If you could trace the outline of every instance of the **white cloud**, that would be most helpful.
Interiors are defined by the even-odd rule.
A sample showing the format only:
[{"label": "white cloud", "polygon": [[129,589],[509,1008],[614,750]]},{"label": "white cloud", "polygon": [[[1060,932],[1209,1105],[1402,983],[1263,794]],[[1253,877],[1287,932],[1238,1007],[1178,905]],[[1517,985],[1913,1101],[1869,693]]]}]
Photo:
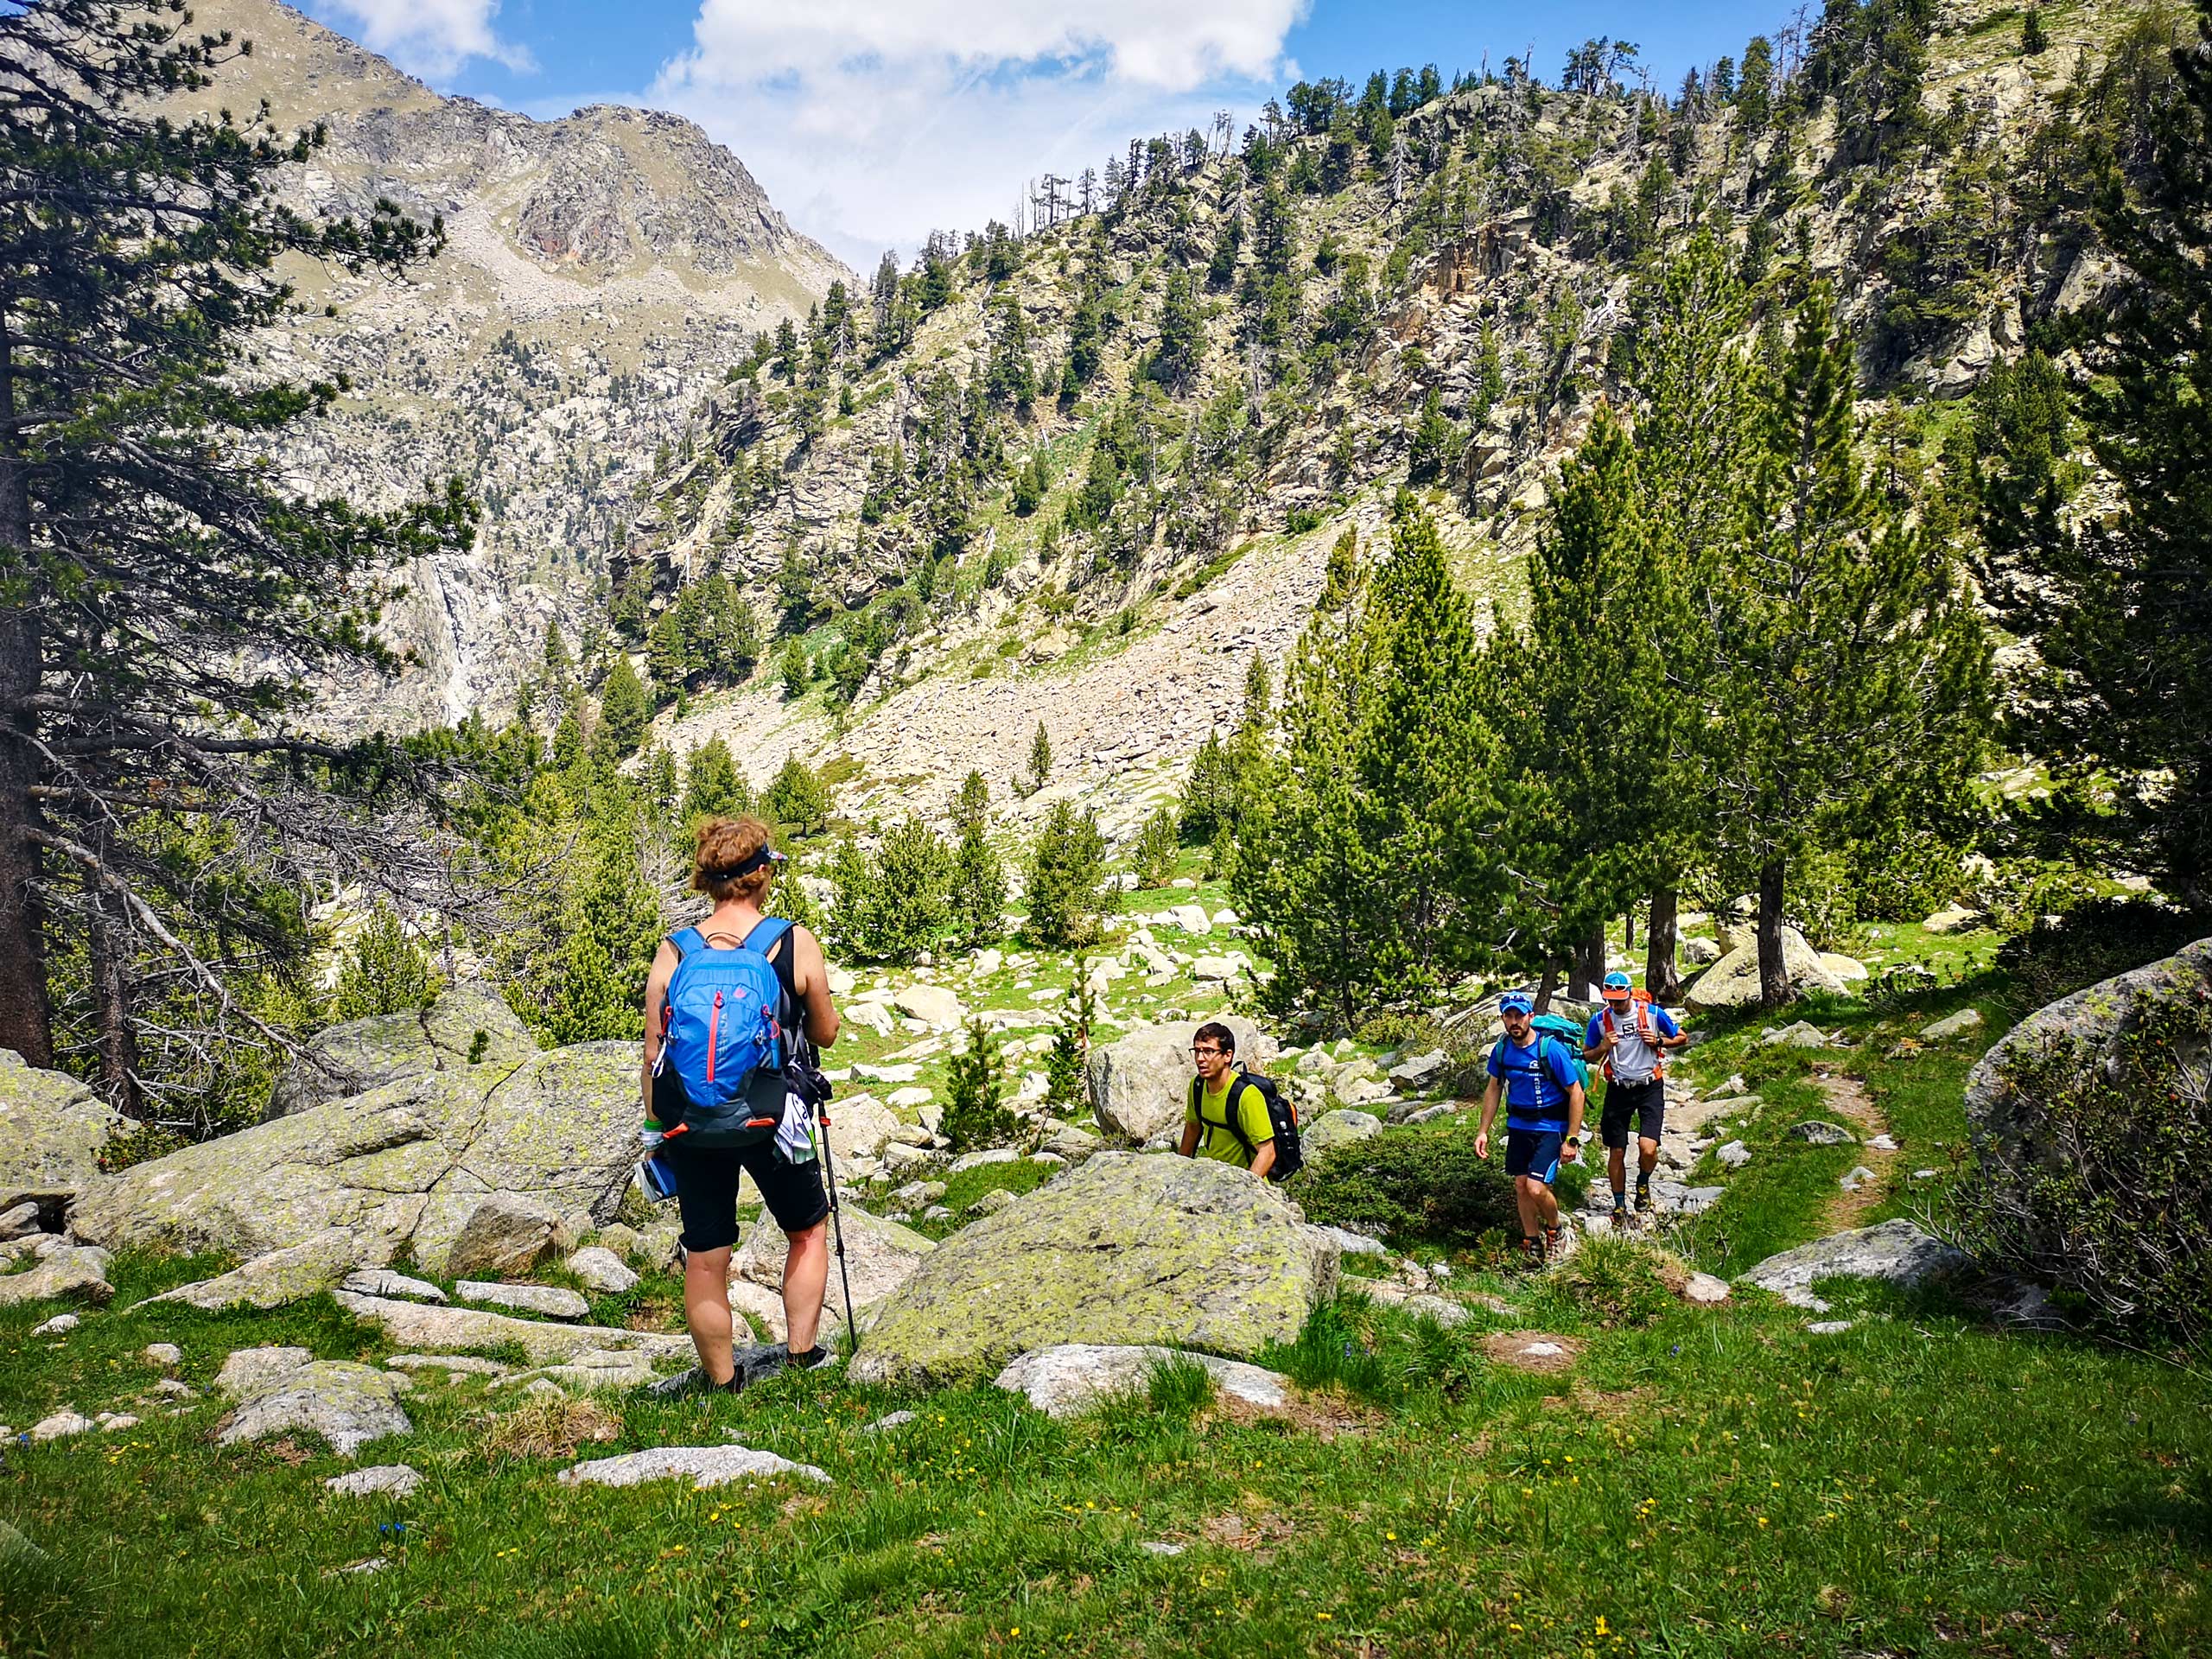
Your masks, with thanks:
[{"label": "white cloud", "polygon": [[928,228],[978,228],[987,218],[1008,219],[1025,180],[1099,164],[1129,137],[1207,125],[1213,109],[1249,102],[1255,87],[1282,73],[1284,37],[1304,14],[1307,0],[1058,0],[1054,4],[1001,0],[702,0],[692,50],[666,63],[647,100],[691,116],[737,152],[794,221],[835,233],[842,250],[855,238],[911,249]]},{"label": "white cloud", "polygon": [[435,80],[451,77],[470,58],[487,59],[518,73],[532,71],[536,65],[526,48],[498,37],[492,25],[500,0],[327,0],[331,10],[357,24],[359,41],[412,73]]}]

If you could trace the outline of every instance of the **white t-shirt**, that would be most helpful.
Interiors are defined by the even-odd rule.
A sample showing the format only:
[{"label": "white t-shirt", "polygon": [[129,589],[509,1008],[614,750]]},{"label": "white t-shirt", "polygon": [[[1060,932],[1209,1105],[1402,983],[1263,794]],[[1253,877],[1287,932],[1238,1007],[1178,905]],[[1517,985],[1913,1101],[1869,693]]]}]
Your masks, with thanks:
[{"label": "white t-shirt", "polygon": [[[1664,1056],[1644,1039],[1637,1013],[1640,1005],[1648,1014],[1652,1027],[1658,1037],[1670,1039],[1679,1033],[1679,1026],[1656,1002],[1631,1006],[1611,1016],[1618,1038],[1608,1058],[1613,1082],[1637,1085],[1653,1080]],[[1604,1040],[1610,1008],[1601,1009],[1591,1018],[1586,1031],[1586,1046],[1593,1047]]]}]

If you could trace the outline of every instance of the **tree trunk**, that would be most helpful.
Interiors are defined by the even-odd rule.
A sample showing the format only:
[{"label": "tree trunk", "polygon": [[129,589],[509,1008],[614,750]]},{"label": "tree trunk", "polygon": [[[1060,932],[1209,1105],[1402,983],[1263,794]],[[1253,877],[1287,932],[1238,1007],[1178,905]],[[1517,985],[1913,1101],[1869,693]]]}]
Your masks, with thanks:
[{"label": "tree trunk", "polygon": [[89,924],[87,937],[91,986],[95,1005],[99,1089],[111,1105],[128,1118],[143,1122],[147,1116],[145,1101],[138,1085],[138,1058],[130,1016],[129,936],[115,900],[88,874],[86,879]]},{"label": "tree trunk", "polygon": [[1650,898],[1650,913],[1648,929],[1645,976],[1646,988],[1656,1001],[1670,1004],[1680,998],[1681,988],[1676,964],[1678,894],[1675,889],[1670,886],[1655,889]]},{"label": "tree trunk", "polygon": [[[23,705],[40,688],[42,653],[40,630],[30,610],[0,607],[0,1047],[13,1049],[33,1067],[50,1068],[54,1062],[49,1007],[45,981],[39,854],[27,836],[37,824],[37,809],[30,791],[40,776],[39,754],[28,738],[35,717]],[[10,425],[16,403],[9,344],[0,337],[0,547],[28,551],[31,541],[27,471]]]},{"label": "tree trunk", "polygon": [[1635,945],[1635,912],[1632,904],[1624,913],[1624,950],[1632,954]]},{"label": "tree trunk", "polygon": [[1601,920],[1575,944],[1573,982],[1569,988],[1570,995],[1579,1000],[1586,999],[1600,987],[1605,971],[1606,940],[1605,925]]},{"label": "tree trunk", "polygon": [[1757,931],[1762,1007],[1770,1010],[1780,1007],[1793,999],[1794,992],[1783,953],[1783,932],[1787,867],[1785,859],[1774,857],[1760,868]]},{"label": "tree trunk", "polygon": [[1554,991],[1560,966],[1560,958],[1547,956],[1542,967],[1534,1001],[1534,1011],[1538,1014],[1548,1013]]}]

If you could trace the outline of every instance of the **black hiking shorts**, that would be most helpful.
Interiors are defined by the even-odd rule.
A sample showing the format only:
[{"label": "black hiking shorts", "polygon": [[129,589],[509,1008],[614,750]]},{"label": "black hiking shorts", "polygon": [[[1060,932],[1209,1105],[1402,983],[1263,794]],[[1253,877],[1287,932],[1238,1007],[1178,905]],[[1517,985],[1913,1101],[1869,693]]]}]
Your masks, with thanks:
[{"label": "black hiking shorts", "polygon": [[668,1160],[675,1174],[683,1243],[688,1252],[703,1252],[734,1246],[739,1237],[736,1211],[741,1174],[750,1173],[776,1225],[789,1236],[817,1225],[827,1217],[830,1209],[818,1160],[800,1164],[789,1163],[777,1154],[772,1137],[743,1147],[694,1147],[680,1135],[665,1144]]},{"label": "black hiking shorts", "polygon": [[1609,1149],[1626,1147],[1630,1125],[1635,1123],[1639,1139],[1659,1140],[1662,1132],[1665,1104],[1663,1080],[1656,1077],[1639,1084],[1613,1081],[1607,1084],[1601,1116],[1601,1143]]}]

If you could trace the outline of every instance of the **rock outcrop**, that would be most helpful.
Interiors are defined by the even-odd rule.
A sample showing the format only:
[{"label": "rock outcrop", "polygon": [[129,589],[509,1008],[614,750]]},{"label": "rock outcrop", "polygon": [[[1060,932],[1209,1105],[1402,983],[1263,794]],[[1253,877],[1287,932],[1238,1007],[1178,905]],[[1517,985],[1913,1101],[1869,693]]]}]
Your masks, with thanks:
[{"label": "rock outcrop", "polygon": [[1836,1234],[1768,1258],[1739,1276],[1737,1282],[1774,1292],[1793,1305],[1825,1312],[1829,1304],[1813,1294],[1812,1286],[1821,1279],[1836,1277],[1883,1281],[1908,1287],[1958,1270],[1967,1261],[1962,1253],[1929,1235],[1910,1220],[1897,1218],[1873,1226]]},{"label": "rock outcrop", "polygon": [[58,1235],[42,1235],[0,1246],[0,1308],[55,1297],[105,1303],[114,1294],[105,1277],[110,1266],[110,1255],[105,1249],[67,1243]]},{"label": "rock outcrop", "polygon": [[1143,1395],[1155,1367],[1171,1362],[1192,1362],[1205,1367],[1218,1393],[1263,1408],[1278,1409],[1289,1404],[1289,1378],[1250,1363],[1155,1346],[1105,1346],[1070,1344],[1025,1353],[1004,1369],[994,1381],[998,1389],[1026,1395],[1032,1404],[1052,1417],[1072,1417],[1115,1395]]},{"label": "rock outcrop", "polygon": [[99,1174],[99,1154],[111,1135],[123,1126],[124,1119],[78,1080],[64,1073],[29,1067],[14,1050],[0,1048],[0,1211],[11,1211],[27,1201],[57,1210]]},{"label": "rock outcrop", "polygon": [[882,1306],[852,1369],[856,1379],[949,1382],[993,1374],[1020,1353],[1069,1343],[1120,1346],[1156,1344],[1249,1358],[1270,1342],[1293,1339],[1313,1307],[1335,1288],[1338,1254],[1278,1192],[1224,1164],[1164,1155],[1101,1154],[1070,1173],[944,1241]]},{"label": "rock outcrop", "polygon": [[[632,1044],[603,1042],[542,1052],[517,1066],[482,1065],[418,1074],[358,1096],[327,1103],[95,1179],[77,1198],[71,1221],[79,1236],[100,1245],[262,1256],[330,1233],[352,1241],[352,1250],[333,1249],[326,1258],[340,1271],[386,1264],[404,1248],[434,1273],[454,1273],[453,1252],[487,1201],[499,1212],[522,1205],[538,1217],[572,1217],[577,1227],[611,1219],[636,1158],[636,1050]],[[545,1226],[545,1248],[561,1243]],[[483,1270],[480,1258],[458,1270]]]},{"label": "rock outcrop", "polygon": [[[1182,1122],[1189,1083],[1194,1073],[1189,1050],[1200,1021],[1179,1021],[1152,1027],[1092,1050],[1088,1061],[1088,1079],[1096,1119],[1107,1133],[1140,1142],[1176,1128]],[[1236,1033],[1237,1061],[1255,1069],[1274,1058],[1275,1042],[1246,1017],[1225,1014],[1216,1018]]]},{"label": "rock outcrop", "polygon": [[276,1118],[426,1073],[460,1070],[479,1064],[512,1069],[540,1052],[535,1039],[497,992],[480,983],[450,986],[424,1008],[346,1022],[322,1031],[307,1044],[305,1055],[286,1065],[275,1084],[266,1117]]},{"label": "rock outcrop", "polygon": [[226,1363],[218,1387],[237,1403],[218,1430],[217,1440],[226,1446],[283,1433],[309,1433],[319,1436],[343,1456],[378,1440],[411,1433],[412,1424],[397,1402],[402,1382],[371,1366],[346,1361],[316,1361],[303,1349],[280,1348],[244,1351]]}]

